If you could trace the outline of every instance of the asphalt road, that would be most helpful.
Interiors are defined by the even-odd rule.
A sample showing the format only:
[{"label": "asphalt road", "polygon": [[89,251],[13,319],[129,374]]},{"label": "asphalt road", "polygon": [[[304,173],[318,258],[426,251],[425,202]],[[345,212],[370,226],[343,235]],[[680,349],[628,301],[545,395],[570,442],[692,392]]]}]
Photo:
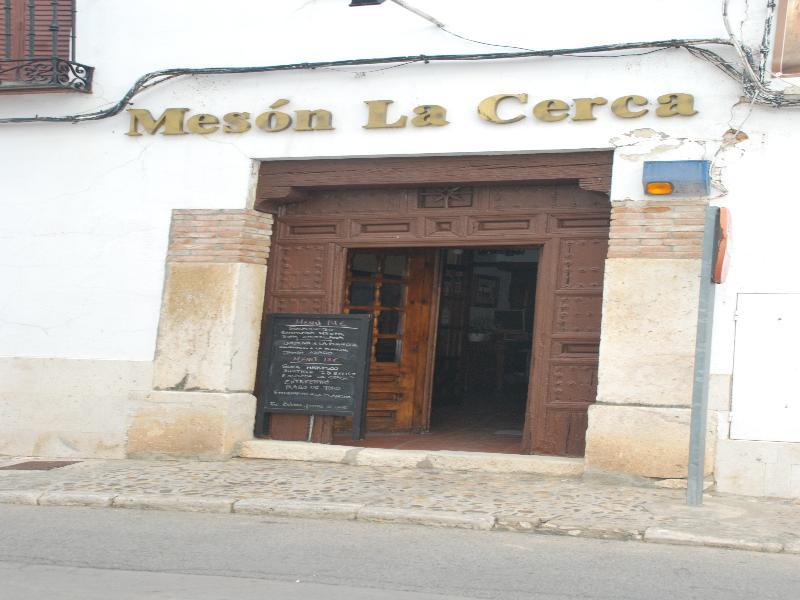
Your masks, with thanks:
[{"label": "asphalt road", "polygon": [[308,600],[419,600],[455,598],[552,599],[646,599],[761,600],[797,598],[800,587],[800,556],[608,541],[528,534],[444,529],[351,522],[296,520],[259,517],[108,509],[0,506],[0,600],[190,599],[195,600],[253,599]]}]

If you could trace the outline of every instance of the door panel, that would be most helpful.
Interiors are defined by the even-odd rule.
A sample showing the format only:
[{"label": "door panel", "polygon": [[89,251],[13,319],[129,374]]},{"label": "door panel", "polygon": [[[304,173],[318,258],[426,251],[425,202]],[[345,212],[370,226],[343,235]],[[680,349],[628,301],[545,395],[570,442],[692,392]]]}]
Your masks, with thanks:
[{"label": "door panel", "polygon": [[[354,314],[373,314],[373,343],[371,355],[367,410],[367,431],[408,431],[425,426],[420,421],[420,406],[423,402],[425,369],[429,352],[428,335],[431,313],[435,249],[399,249],[389,250],[359,249],[350,251],[345,289],[344,312]],[[348,427],[343,419],[340,427]]]},{"label": "door panel", "polygon": [[[332,294],[335,256],[335,244],[290,243],[279,238],[274,245],[268,277],[268,293],[265,300],[265,311],[277,313],[321,313],[338,312],[334,307],[335,299]],[[309,439],[310,417],[303,415],[272,413],[269,418],[269,435],[272,439],[303,441]],[[326,443],[332,441],[333,417],[321,416],[315,418],[310,437],[312,441]]]},{"label": "door panel", "polygon": [[539,321],[545,329],[544,336],[551,342],[541,344],[538,356],[534,357],[534,377],[539,379],[540,386],[534,386],[534,427],[533,452],[580,457],[584,454],[588,407],[596,399],[604,262],[607,251],[607,237],[566,238],[550,244],[547,253],[550,281],[541,281],[548,297],[541,307],[545,312]]}]

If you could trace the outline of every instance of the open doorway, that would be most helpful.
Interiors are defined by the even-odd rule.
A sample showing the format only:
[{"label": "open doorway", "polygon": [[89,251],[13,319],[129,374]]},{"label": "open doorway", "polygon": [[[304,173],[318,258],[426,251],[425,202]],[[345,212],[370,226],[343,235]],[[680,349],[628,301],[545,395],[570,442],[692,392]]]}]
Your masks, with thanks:
[{"label": "open doorway", "polygon": [[[521,453],[528,396],[533,334],[533,318],[539,255],[538,247],[502,247],[498,248],[394,249],[354,249],[349,253],[344,306],[345,313],[374,315],[374,326],[367,413],[367,438],[359,444],[374,447]],[[337,430],[343,434],[350,429],[348,420],[339,419]]]},{"label": "open doorway", "polygon": [[533,331],[533,320],[539,252],[538,248],[454,248],[443,251],[437,338],[429,431],[447,436],[452,444],[460,449],[516,453],[520,452],[528,397]]},{"label": "open doorway", "polygon": [[[265,298],[265,313],[327,314],[368,310],[375,318],[367,408],[368,436],[406,436],[415,443],[436,433],[430,426],[443,249],[538,249],[534,338],[521,452],[565,456],[583,456],[589,408],[596,398],[603,282],[611,208],[608,195],[613,154],[601,152],[563,154],[386,158],[263,162],[261,166],[257,208],[275,214]],[[353,443],[347,434],[337,436],[335,417],[272,413],[263,433],[277,440],[309,440],[322,443]],[[510,390],[519,373],[503,368],[503,387]],[[405,269],[398,280],[399,255],[406,255]],[[355,257],[372,251],[376,257]],[[498,180],[487,184],[487,173]],[[396,440],[386,444],[397,449]]]}]

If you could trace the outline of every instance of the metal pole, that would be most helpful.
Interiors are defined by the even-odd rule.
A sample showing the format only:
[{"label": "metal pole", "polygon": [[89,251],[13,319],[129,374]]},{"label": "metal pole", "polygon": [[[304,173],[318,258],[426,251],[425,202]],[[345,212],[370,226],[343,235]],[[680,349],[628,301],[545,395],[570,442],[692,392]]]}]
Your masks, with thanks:
[{"label": "metal pole", "polygon": [[51,36],[51,56],[54,57],[60,56],[58,50],[58,32],[59,28],[58,21],[58,0],[51,0],[51,6],[52,18],[50,26]]},{"label": "metal pole", "polygon": [[29,22],[28,29],[29,27],[28,36],[28,58],[33,58],[35,55],[35,7],[34,0],[29,0],[28,5],[28,18]]},{"label": "metal pole", "polygon": [[719,208],[709,206],[706,210],[702,252],[697,326],[691,413],[687,495],[687,505],[698,506],[702,504],[704,483],[705,448],[707,421],[708,391],[715,291],[712,275],[714,256],[716,250]]},{"label": "metal pole", "polygon": [[76,42],[76,4],[75,0],[72,0],[71,7],[71,16],[70,39],[70,51],[69,60],[74,61],[76,56],[75,52]]},{"label": "metal pole", "polygon": [[3,58],[10,59],[11,58],[11,0],[5,0],[4,7],[4,49],[5,49]]},{"label": "metal pole", "polygon": [[307,435],[307,442],[311,442],[312,441],[313,431],[315,420],[315,416],[314,414],[310,415],[310,416]]}]

